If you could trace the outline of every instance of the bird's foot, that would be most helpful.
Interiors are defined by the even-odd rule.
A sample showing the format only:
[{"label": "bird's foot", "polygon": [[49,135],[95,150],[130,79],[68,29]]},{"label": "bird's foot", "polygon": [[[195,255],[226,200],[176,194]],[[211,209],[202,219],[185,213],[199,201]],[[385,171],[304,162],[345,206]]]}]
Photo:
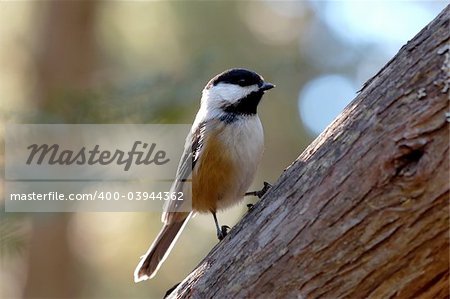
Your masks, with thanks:
[{"label": "bird's foot", "polygon": [[272,186],[270,183],[266,182],[264,182],[264,185],[262,189],[258,191],[249,192],[245,193],[245,196],[257,196],[258,198],[262,198],[263,196]]},{"label": "bird's foot", "polygon": [[223,240],[228,233],[228,230],[230,230],[230,227],[226,225],[222,225],[224,226],[221,226],[220,232],[218,229],[217,234],[217,236],[219,240],[219,241]]}]

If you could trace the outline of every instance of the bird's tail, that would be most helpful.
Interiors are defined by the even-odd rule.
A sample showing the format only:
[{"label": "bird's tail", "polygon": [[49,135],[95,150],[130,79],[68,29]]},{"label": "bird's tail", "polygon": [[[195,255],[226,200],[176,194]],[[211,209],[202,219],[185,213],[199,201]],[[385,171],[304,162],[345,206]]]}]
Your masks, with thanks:
[{"label": "bird's tail", "polygon": [[142,256],[140,261],[135,270],[134,275],[134,279],[135,283],[145,280],[153,278],[160,267],[170,252],[179,236],[190,218],[191,213],[179,221],[173,221],[170,223],[165,223],[157,237],[144,256]]}]

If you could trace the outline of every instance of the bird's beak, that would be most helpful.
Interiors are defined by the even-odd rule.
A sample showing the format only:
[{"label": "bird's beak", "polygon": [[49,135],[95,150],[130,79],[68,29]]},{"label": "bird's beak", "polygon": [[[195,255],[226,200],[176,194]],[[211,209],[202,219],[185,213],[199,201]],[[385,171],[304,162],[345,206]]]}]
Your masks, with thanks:
[{"label": "bird's beak", "polygon": [[261,91],[266,91],[271,89],[275,87],[275,85],[267,82],[264,82],[260,88]]}]

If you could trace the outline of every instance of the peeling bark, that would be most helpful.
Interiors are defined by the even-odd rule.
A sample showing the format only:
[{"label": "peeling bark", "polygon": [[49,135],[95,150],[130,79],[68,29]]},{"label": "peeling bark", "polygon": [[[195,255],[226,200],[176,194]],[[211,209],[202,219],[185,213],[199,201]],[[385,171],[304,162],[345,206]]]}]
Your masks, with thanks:
[{"label": "peeling bark", "polygon": [[170,296],[178,298],[318,298],[445,298],[449,296],[449,126],[445,115],[449,109],[450,27],[450,7],[448,7],[401,50],[380,72],[367,82],[356,98],[332,124],[317,138],[281,176],[277,183],[210,253]]}]

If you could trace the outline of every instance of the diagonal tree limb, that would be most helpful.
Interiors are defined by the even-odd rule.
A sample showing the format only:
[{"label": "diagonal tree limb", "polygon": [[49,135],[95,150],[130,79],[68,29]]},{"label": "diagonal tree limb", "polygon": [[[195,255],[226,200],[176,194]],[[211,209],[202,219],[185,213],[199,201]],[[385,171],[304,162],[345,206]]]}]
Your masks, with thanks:
[{"label": "diagonal tree limb", "polygon": [[449,297],[449,125],[445,113],[449,111],[450,67],[450,7],[447,8],[402,49],[380,72],[367,82],[356,98],[344,111],[299,157],[281,176],[279,180],[258,203],[209,254],[172,294],[171,298],[366,298],[414,298]]}]

